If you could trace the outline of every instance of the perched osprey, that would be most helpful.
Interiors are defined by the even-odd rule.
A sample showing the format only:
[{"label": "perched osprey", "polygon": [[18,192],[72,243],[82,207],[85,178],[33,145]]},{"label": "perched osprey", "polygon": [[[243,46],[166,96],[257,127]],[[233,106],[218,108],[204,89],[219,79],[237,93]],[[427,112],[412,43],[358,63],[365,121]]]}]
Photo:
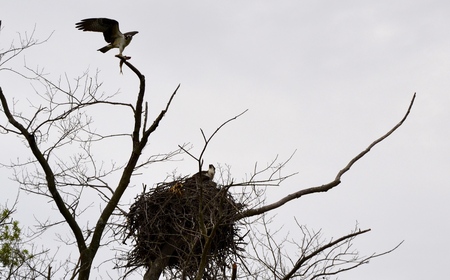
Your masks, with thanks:
[{"label": "perched osprey", "polygon": [[122,53],[125,47],[129,45],[134,35],[138,33],[138,31],[135,31],[123,33],[119,30],[119,24],[116,20],[105,18],[91,18],[87,19],[84,19],[77,23],[76,24],[76,28],[80,30],[85,31],[102,32],[104,37],[105,41],[109,43],[108,45],[97,50],[103,53],[108,51],[113,48],[119,48],[119,54],[116,56],[123,57]]},{"label": "perched osprey", "polygon": [[[211,179],[209,180],[213,180],[215,173],[215,169],[214,165],[210,164],[209,163],[209,168],[207,172],[206,170],[206,173],[203,174]],[[203,172],[205,172],[204,170]]]},{"label": "perched osprey", "polygon": [[191,177],[191,178],[195,179],[198,178],[202,181],[212,181],[214,177],[215,173],[215,169],[214,165],[210,164],[209,165],[209,169],[206,171],[204,171],[198,172]]}]

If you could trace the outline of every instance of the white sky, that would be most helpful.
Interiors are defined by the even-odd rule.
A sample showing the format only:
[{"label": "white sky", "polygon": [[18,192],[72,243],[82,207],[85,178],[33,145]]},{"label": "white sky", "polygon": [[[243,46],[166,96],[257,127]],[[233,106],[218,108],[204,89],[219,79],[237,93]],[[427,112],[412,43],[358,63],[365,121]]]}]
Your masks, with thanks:
[{"label": "white sky", "polygon": [[[3,28],[0,34],[0,48],[4,50],[22,33],[36,29],[35,38],[42,39],[54,32],[49,41],[28,51],[8,65],[23,72],[24,58],[28,66],[44,68],[54,80],[65,73],[73,78],[89,69],[92,76],[98,69],[103,91],[109,93],[120,90],[119,99],[134,103],[137,86],[136,77],[124,66],[124,75],[120,75],[115,50],[105,54],[95,51],[105,45],[101,34],[76,31],[75,22],[88,17],[108,17],[118,20],[122,31],[139,31],[124,54],[132,56],[131,62],[147,77],[147,100],[155,117],[160,111],[179,82],[182,87],[146,151],[150,153],[174,150],[178,144],[189,142],[194,145],[193,153],[198,153],[203,145],[199,127],[209,134],[224,121],[248,108],[244,116],[226,126],[216,137],[205,155],[206,162],[232,165],[233,177],[239,180],[251,171],[255,162],[264,165],[278,155],[284,160],[297,151],[284,173],[300,172],[280,187],[268,190],[267,202],[271,202],[298,189],[328,183],[349,160],[398,122],[405,112],[414,92],[418,96],[409,119],[397,132],[374,149],[345,175],[340,186],[328,193],[312,195],[289,204],[279,211],[277,227],[283,223],[287,230],[294,230],[294,214],[301,223],[323,231],[327,237],[346,235],[358,221],[361,228],[372,228],[371,232],[357,239],[356,246],[364,254],[386,251],[404,239],[404,244],[396,251],[353,271],[341,275],[339,279],[442,279],[447,273],[450,227],[448,220],[450,191],[449,184],[450,153],[449,140],[450,1],[385,1],[366,1],[114,1],[3,1],[0,13]],[[182,174],[195,173],[196,163],[186,155],[183,161],[160,164],[132,181],[136,187],[127,192],[124,201],[130,201],[139,192],[142,183],[153,184],[162,180],[175,169]],[[26,99],[34,99],[30,83],[5,71],[0,71],[0,85],[9,100],[19,100],[19,108],[27,108]],[[1,161],[30,156],[14,137],[0,135],[3,148],[0,152]],[[98,113],[98,125],[108,131],[129,123],[131,116],[106,110]],[[11,171],[2,169],[0,183],[7,191],[0,203],[14,198],[18,186],[9,179]],[[106,156],[122,159],[128,155],[129,142],[107,146]],[[40,214],[33,207],[21,204],[16,218],[23,224],[32,223],[31,213]],[[45,217],[52,207],[51,203],[37,206]],[[31,200],[24,193],[20,199]],[[7,121],[0,117],[2,125]]]}]

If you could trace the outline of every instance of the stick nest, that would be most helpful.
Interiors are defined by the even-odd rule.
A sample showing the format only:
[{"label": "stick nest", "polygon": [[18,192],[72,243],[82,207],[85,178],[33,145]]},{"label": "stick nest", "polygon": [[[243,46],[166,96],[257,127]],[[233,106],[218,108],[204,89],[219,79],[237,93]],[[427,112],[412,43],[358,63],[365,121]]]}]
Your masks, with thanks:
[{"label": "stick nest", "polygon": [[[202,255],[206,252],[207,264],[205,275],[217,273],[217,267],[225,268],[235,261],[239,251],[244,250],[238,246],[243,243],[236,224],[238,212],[242,210],[243,205],[236,202],[226,187],[220,187],[208,178],[195,177],[183,178],[171,182],[159,184],[148,192],[144,192],[137,197],[127,216],[126,230],[128,234],[125,240],[129,239],[133,241],[134,248],[127,256],[127,267],[149,267],[158,262],[171,271],[175,270],[191,278],[197,273]],[[210,239],[209,246],[206,240]]]}]

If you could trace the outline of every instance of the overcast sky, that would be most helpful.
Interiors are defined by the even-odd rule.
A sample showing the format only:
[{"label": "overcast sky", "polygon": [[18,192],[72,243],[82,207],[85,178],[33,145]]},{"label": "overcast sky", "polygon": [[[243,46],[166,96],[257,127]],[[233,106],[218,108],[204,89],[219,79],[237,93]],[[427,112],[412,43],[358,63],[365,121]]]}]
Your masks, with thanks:
[{"label": "overcast sky", "polygon": [[[209,135],[224,121],[249,108],[247,113],[221,130],[205,154],[205,161],[218,165],[232,165],[232,175],[238,181],[250,173],[255,162],[264,165],[278,155],[282,160],[297,151],[283,173],[300,172],[296,176],[267,191],[267,203],[297,190],[330,182],[348,161],[396,124],[404,114],[415,91],[418,96],[409,118],[397,132],[376,147],[344,176],[341,185],[329,192],[302,198],[279,209],[275,228],[283,224],[286,230],[295,231],[293,216],[316,231],[322,228],[325,237],[346,235],[358,222],[360,229],[371,228],[371,232],[359,237],[355,244],[363,254],[386,251],[405,239],[404,244],[396,251],[353,271],[341,275],[340,279],[356,280],[417,279],[444,279],[447,275],[450,227],[449,219],[450,123],[450,1],[315,1],[96,1],[3,1],[0,11],[1,21],[0,48],[6,50],[12,41],[18,42],[18,34],[31,33],[35,28],[35,37],[42,40],[53,33],[47,43],[31,49],[7,65],[23,72],[24,61],[30,68],[43,67],[51,80],[66,74],[72,79],[88,70],[93,76],[98,69],[103,92],[110,93],[119,90],[118,99],[134,103],[138,85],[135,76],[127,69],[120,75],[115,50],[103,54],[95,50],[106,45],[100,34],[75,30],[75,23],[84,18],[106,17],[118,20],[122,31],[139,31],[125,53],[147,78],[147,97],[153,117],[157,115],[180,82],[182,87],[146,151],[150,153],[173,150],[180,144],[190,142],[194,147],[192,153],[198,153],[202,146],[201,128]],[[162,180],[175,169],[182,174],[195,173],[196,163],[185,155],[182,161],[165,163],[146,170],[131,183],[136,187],[125,193],[124,202],[131,202],[143,183],[151,185]],[[34,92],[29,82],[7,71],[0,71],[0,85],[8,99],[19,101],[18,108],[27,109],[27,99],[34,100]],[[14,137],[1,135],[0,157],[3,163],[18,157],[26,158],[30,155]],[[129,123],[131,117],[106,110],[98,112],[100,130],[108,131]],[[11,170],[1,169],[0,185],[9,190],[0,199],[1,204],[14,199],[18,186],[10,180]],[[16,217],[24,225],[33,224],[32,213],[40,212],[21,203]],[[126,141],[123,147],[111,144],[106,150],[121,159],[120,150],[130,147]],[[46,202],[39,206],[45,217],[54,205]],[[20,193],[22,201],[30,200],[26,194]],[[0,116],[0,124],[6,124],[5,118]]]}]

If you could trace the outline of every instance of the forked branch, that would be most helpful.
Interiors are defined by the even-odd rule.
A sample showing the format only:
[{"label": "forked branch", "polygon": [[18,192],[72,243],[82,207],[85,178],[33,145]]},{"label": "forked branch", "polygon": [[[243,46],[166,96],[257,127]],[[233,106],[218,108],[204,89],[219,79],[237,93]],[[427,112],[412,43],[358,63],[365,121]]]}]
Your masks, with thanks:
[{"label": "forked branch", "polygon": [[225,125],[241,116],[249,110],[247,109],[245,110],[239,114],[229,119],[223,123],[208,137],[205,136],[203,129],[200,129],[201,131],[202,136],[204,140],[204,145],[201,152],[200,153],[199,157],[195,156],[183,147],[180,145],[177,146],[198,162],[199,167],[199,171],[201,171],[202,166],[203,162],[203,155],[208,145],[212,139],[218,132],[219,130],[225,126]]}]

